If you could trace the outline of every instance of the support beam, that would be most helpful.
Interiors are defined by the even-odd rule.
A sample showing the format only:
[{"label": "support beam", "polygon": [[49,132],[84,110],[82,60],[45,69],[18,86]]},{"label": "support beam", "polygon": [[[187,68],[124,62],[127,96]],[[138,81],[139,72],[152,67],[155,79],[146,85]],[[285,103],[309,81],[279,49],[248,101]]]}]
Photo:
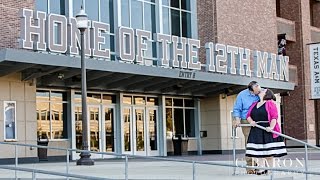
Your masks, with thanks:
[{"label": "support beam", "polygon": [[52,73],[53,73],[66,69],[66,67],[55,67],[53,68],[52,68],[48,69],[50,68],[40,71],[42,72],[38,72],[30,74],[27,76],[22,78],[22,81],[27,81],[32,79],[36,79],[46,75],[48,75]]},{"label": "support beam", "polygon": [[92,81],[88,83],[88,87],[93,88],[105,88],[108,84],[121,80],[128,78],[134,75],[125,74],[115,73],[113,74],[109,74],[109,75]]},{"label": "support beam", "polygon": [[88,82],[88,87],[97,87],[101,85],[101,83],[102,83],[106,80],[114,78],[116,75],[116,73],[107,73],[109,74],[102,75],[98,78],[92,79],[89,81]]},{"label": "support beam", "polygon": [[20,72],[26,69],[36,66],[35,64],[17,64],[0,71],[0,77],[1,77],[14,73]]},{"label": "support beam", "polygon": [[222,93],[224,92],[226,88],[230,88],[236,86],[232,84],[226,84],[221,86],[220,86],[213,90],[212,91],[202,92],[202,94],[206,94],[204,95],[209,96]]},{"label": "support beam", "polygon": [[149,87],[144,88],[144,91],[151,91],[160,90],[162,88],[166,88],[177,84],[179,82],[175,79],[171,80],[169,80],[168,82],[168,80],[165,82],[156,83],[156,84],[148,86]]},{"label": "support beam", "polygon": [[189,89],[194,89],[192,88],[196,87],[200,85],[205,83],[201,81],[187,81],[189,82],[185,83],[181,89],[182,92],[186,92],[191,90]]},{"label": "support beam", "polygon": [[148,80],[152,79],[152,77],[147,77],[136,75],[131,78],[123,79],[125,80],[120,80],[116,82],[108,84],[108,88],[112,89],[127,86],[133,84],[140,82],[144,82]]},{"label": "support beam", "polygon": [[98,79],[103,78],[107,76],[109,76],[115,73],[109,72],[91,72],[93,73],[89,72],[91,73],[87,73],[87,82],[93,81]]},{"label": "support beam", "polygon": [[119,74],[118,76],[112,79],[107,80],[109,81],[104,81],[105,86],[109,89],[115,89],[116,87],[111,88],[111,87],[108,86],[111,84],[115,85],[113,84],[126,80],[131,79],[129,78],[134,77],[134,75],[124,74]]},{"label": "support beam", "polygon": [[152,79],[138,83],[129,85],[130,86],[125,87],[126,90],[130,90],[143,89],[146,87],[156,84],[164,82],[168,82],[170,80],[163,78],[152,78]]},{"label": "support beam", "polygon": [[[69,78],[71,78],[77,75],[80,75],[81,73],[79,69],[67,69],[62,72],[64,75],[62,79],[65,82],[66,86],[70,86],[70,87],[74,86],[79,85],[80,88],[80,83],[81,77],[79,77],[79,82],[74,82]],[[47,85],[50,85],[60,83],[60,79],[54,78],[53,77],[50,81],[50,84]],[[92,70],[87,70],[87,75],[90,71]]]},{"label": "support beam", "polygon": [[164,86],[163,88],[162,86],[160,91],[163,93],[165,93],[172,92],[181,91],[182,87],[186,84],[191,82],[187,80],[179,80],[179,82],[175,85],[167,87]]},{"label": "support beam", "polygon": [[202,88],[198,88],[191,91],[192,94],[198,95],[205,94],[203,93],[214,91],[215,89],[220,87],[222,85],[218,83],[213,84],[213,83],[210,85],[204,85],[200,87]]},{"label": "support beam", "polygon": [[217,86],[218,83],[213,83],[205,82],[207,83],[202,83],[196,86],[191,86],[187,88],[184,88],[183,91],[186,92],[192,92],[197,91],[208,88],[209,87],[211,88]]}]

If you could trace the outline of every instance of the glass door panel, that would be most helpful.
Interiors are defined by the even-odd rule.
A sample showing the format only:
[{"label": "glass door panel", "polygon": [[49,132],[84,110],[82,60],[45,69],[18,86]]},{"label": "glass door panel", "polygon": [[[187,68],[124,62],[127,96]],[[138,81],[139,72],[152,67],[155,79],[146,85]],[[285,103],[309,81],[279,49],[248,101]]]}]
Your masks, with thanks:
[{"label": "glass door panel", "polygon": [[114,125],[114,108],[106,107],[104,108],[105,128],[105,152],[114,152],[114,136],[115,132]]},{"label": "glass door panel", "polygon": [[158,150],[158,146],[157,125],[157,110],[155,109],[149,109],[148,112],[148,124],[149,142],[149,150],[154,151]]},{"label": "glass door panel", "polygon": [[82,142],[82,108],[80,106],[76,106],[78,107],[75,107],[75,135],[76,149],[83,149]]},{"label": "glass door panel", "polygon": [[99,126],[100,112],[100,107],[90,106],[88,107],[89,111],[89,115],[88,113],[89,118],[90,130],[90,141],[89,139],[90,145],[90,149],[91,151],[95,151],[99,152],[100,150],[100,130]]},{"label": "glass door panel", "polygon": [[131,121],[131,108],[124,108],[123,111],[123,136],[124,140],[123,138],[124,145],[123,145],[125,153],[126,152],[130,152],[132,148],[131,147],[131,123],[130,125]]},{"label": "glass door panel", "polygon": [[136,138],[135,136],[136,151],[145,151],[145,124],[144,109],[135,109],[135,125],[136,127],[135,132],[136,130],[135,134]]}]

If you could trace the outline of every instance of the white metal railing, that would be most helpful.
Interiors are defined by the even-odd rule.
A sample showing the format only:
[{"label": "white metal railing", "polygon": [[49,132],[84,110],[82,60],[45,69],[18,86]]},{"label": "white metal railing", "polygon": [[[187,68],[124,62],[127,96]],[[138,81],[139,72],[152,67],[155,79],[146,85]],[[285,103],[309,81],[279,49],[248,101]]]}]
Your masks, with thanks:
[{"label": "white metal railing", "polygon": [[[89,152],[92,154],[110,155],[112,156],[125,158],[125,170],[124,179],[128,180],[129,176],[128,169],[129,158],[141,158],[145,159],[165,161],[180,162],[192,164],[192,176],[193,180],[197,179],[196,178],[196,170],[197,164],[218,166],[232,168],[234,169],[233,175],[236,175],[236,168],[240,168],[244,169],[246,168],[250,168],[275,171],[284,172],[301,173],[306,175],[306,179],[308,178],[308,174],[316,175],[320,176],[320,172],[309,171],[307,166],[308,162],[308,156],[307,151],[308,146],[315,148],[320,150],[320,148],[315,146],[296,139],[283,134],[272,131],[272,132],[281,136],[288,139],[304,144],[306,152],[305,157],[306,168],[303,170],[280,168],[261,167],[242,165],[236,165],[235,146],[235,137],[233,140],[233,164],[216,162],[198,161],[187,160],[170,158],[166,157],[155,157],[136,155],[121,154],[115,153],[102,152],[88,151],[76,149],[61,148],[36,145],[28,144],[23,144],[8,142],[0,142],[0,144],[9,145],[15,147],[15,166],[8,166],[0,165],[0,169],[6,169],[15,171],[15,178],[18,180],[17,171],[32,172],[32,178],[36,180],[36,174],[43,174],[61,176],[69,178],[87,179],[108,180],[108,178],[95,177],[91,176],[84,176],[70,173],[69,170],[70,163],[69,158],[70,152]],[[65,173],[59,172],[48,171],[36,169],[18,167],[18,146],[28,147],[33,148],[42,148],[62,151],[66,151],[66,169]],[[255,126],[259,128],[265,130],[265,128],[259,125]],[[250,126],[250,124],[243,124],[239,126]],[[273,179],[273,173],[271,173],[271,179]],[[233,128],[234,133],[237,128]]]},{"label": "white metal railing", "polygon": [[[305,142],[289,136],[272,130],[270,132],[278,135],[284,138],[289,139],[296,142],[303,144],[305,149],[305,170],[300,172],[305,174],[305,179],[308,180],[308,174],[311,174],[318,175],[318,173],[314,174],[315,173],[310,173],[310,171],[308,171],[308,166],[309,162],[308,153],[308,146],[318,150],[320,150],[320,147],[314,146],[316,145],[309,144]],[[233,137],[233,175],[236,175],[236,167],[237,169],[236,162],[236,139],[234,135]],[[233,134],[237,133],[236,132],[237,127],[251,126],[251,124],[240,124],[239,126],[235,127],[233,127]],[[266,130],[266,128],[258,124],[260,123],[264,123],[264,121],[260,121],[262,122],[256,122],[258,123],[254,126],[263,130]],[[273,170],[278,171],[274,168],[260,168],[262,169],[269,170]],[[256,169],[261,169],[254,166],[247,166]],[[273,175],[271,172],[271,179],[273,179]],[[295,172],[297,172],[296,170]]]}]

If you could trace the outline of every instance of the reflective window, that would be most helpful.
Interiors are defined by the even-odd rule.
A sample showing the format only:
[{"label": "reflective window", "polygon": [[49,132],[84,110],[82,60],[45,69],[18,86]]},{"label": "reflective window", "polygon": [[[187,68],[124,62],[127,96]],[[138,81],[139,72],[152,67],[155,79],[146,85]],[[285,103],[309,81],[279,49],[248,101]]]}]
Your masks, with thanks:
[{"label": "reflective window", "polygon": [[114,13],[113,9],[114,3],[113,5],[113,0],[100,0],[100,21],[106,23],[110,24],[110,27],[111,33],[114,33]]},{"label": "reflective window", "polygon": [[183,99],[175,99],[174,97],[173,102],[173,106],[176,106],[183,107]]},{"label": "reflective window", "polygon": [[47,12],[48,2],[48,0],[36,0],[36,5],[35,6],[37,7],[35,7],[37,11],[40,11]]},{"label": "reflective window", "polygon": [[166,35],[167,34],[184,37],[197,39],[197,27],[196,4],[196,0],[163,0],[162,6],[164,7],[162,8],[163,14],[163,25],[164,23],[163,30]]},{"label": "reflective window", "polygon": [[[116,96],[114,95],[105,94],[97,93],[88,93],[87,96],[87,100],[88,104],[115,104],[116,102]],[[76,92],[74,96],[74,101],[76,104],[80,104],[81,102],[82,97],[80,92]]]},{"label": "reflective window", "polygon": [[172,106],[172,98],[166,98],[165,101],[166,106]]},{"label": "reflective window", "polygon": [[37,91],[36,103],[37,123],[37,132],[38,138],[43,139],[66,139],[67,137],[67,99],[67,92],[57,92],[48,90],[48,91]]},{"label": "reflective window", "polygon": [[4,110],[3,108],[4,116],[4,139],[7,140],[17,140],[17,135],[16,137],[17,132],[17,128],[16,109],[16,101],[4,101]]},{"label": "reflective window", "polygon": [[101,101],[101,94],[88,93],[87,96],[87,102],[93,104],[102,102]]},{"label": "reflective window", "polygon": [[121,0],[121,12],[122,18],[121,20],[122,26],[130,27],[130,20],[129,15],[130,17],[129,13],[130,15],[129,4],[129,0]]},{"label": "reflective window", "polygon": [[134,104],[137,105],[145,105],[145,98],[143,97],[134,97]]},{"label": "reflective window", "polygon": [[184,103],[185,107],[194,107],[194,100],[190,99],[184,99]]},{"label": "reflective window", "polygon": [[85,12],[87,13],[88,17],[90,20],[99,21],[99,0],[86,0],[85,3]]},{"label": "reflective window", "polygon": [[49,0],[50,2],[50,13],[65,15],[65,1],[63,0]]},{"label": "reflective window", "polygon": [[196,109],[195,110],[194,104],[194,100],[190,99],[182,98],[166,98],[165,103],[166,101],[166,116],[167,138],[172,138],[172,137],[177,135],[181,135],[189,137],[195,137],[195,118],[194,113]]},{"label": "reflective window", "polygon": [[170,5],[170,0],[162,0],[162,4],[168,6]]},{"label": "reflective window", "polygon": [[132,97],[130,96],[124,96],[123,99],[123,103],[126,104],[132,104]]},{"label": "reflective window", "polygon": [[186,109],[185,112],[185,125],[186,135],[189,137],[195,137],[195,128],[194,113],[195,110],[193,109]]},{"label": "reflective window", "polygon": [[147,105],[153,105],[157,106],[158,104],[158,98],[154,97],[147,97]]},{"label": "reflective window", "polygon": [[163,33],[166,34],[170,34],[171,31],[169,30],[171,29],[170,26],[170,21],[171,23],[170,18],[170,9],[165,7],[163,9]]},{"label": "reflective window", "polygon": [[50,95],[51,99],[51,101],[57,101],[61,102],[63,101],[67,101],[67,93],[65,92],[59,92],[51,91]]},{"label": "reflective window", "polygon": [[182,36],[185,37],[191,38],[192,36],[191,21],[191,14],[186,12],[182,12]]},{"label": "reflective window", "polygon": [[79,12],[81,8],[82,2],[82,0],[73,0],[73,16],[75,17]]},{"label": "reflective window", "polygon": [[143,29],[143,12],[142,8],[143,9],[142,5],[143,3],[139,1],[135,0],[132,0],[131,3],[131,19],[132,17],[131,23],[131,27],[135,29]]},{"label": "reflective window", "polygon": [[[82,2],[83,1],[84,1],[84,7],[85,13],[89,15],[88,16],[89,20],[101,22],[108,24],[109,24],[110,28],[110,32],[108,33],[101,33],[100,35],[104,37],[105,38],[105,42],[104,44],[100,44],[102,50],[103,49],[109,49],[111,53],[111,59],[113,60],[116,58],[114,57],[115,51],[115,28],[114,23],[115,19],[114,12],[114,0],[77,0],[73,0],[73,16],[75,17],[79,12],[81,8]],[[125,3],[124,5],[121,6],[125,6]]]},{"label": "reflective window", "polygon": [[190,5],[191,2],[189,1],[195,2],[195,0],[181,0],[181,9],[191,11],[191,3]]},{"label": "reflective window", "polygon": [[[48,13],[58,14],[65,15],[65,0],[36,0],[35,5],[36,10],[38,11],[42,11]],[[49,6],[49,10],[48,8]]]},{"label": "reflective window", "polygon": [[103,94],[102,104],[103,103],[108,104],[112,104],[116,103],[116,96],[114,95],[109,95]]},{"label": "reflective window", "polygon": [[165,135],[169,138],[170,138],[174,135],[172,134],[173,132],[173,119],[172,115],[173,111],[172,113],[172,108],[166,108],[166,129],[167,133],[166,134],[168,135]]},{"label": "reflective window", "polygon": [[180,7],[179,4],[180,0],[171,0],[170,3],[171,7],[179,8]]},{"label": "reflective window", "polygon": [[[156,5],[155,0],[121,0],[121,12],[122,16],[121,23],[122,26],[130,27],[134,29],[146,30],[152,33],[156,33],[157,32],[156,11]],[[157,65],[157,61],[152,61],[157,57],[156,50],[156,42],[151,39],[145,42],[147,45],[148,50],[144,52],[143,56],[145,60],[145,65]],[[130,42],[126,42],[127,45]]]}]

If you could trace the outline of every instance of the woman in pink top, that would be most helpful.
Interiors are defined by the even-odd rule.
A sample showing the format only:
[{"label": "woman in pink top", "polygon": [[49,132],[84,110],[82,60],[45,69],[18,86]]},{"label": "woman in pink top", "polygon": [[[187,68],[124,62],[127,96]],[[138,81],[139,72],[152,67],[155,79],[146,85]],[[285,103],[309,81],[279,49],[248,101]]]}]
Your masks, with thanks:
[{"label": "woman in pink top", "polygon": [[[247,116],[247,120],[253,127],[251,128],[247,143],[246,150],[246,156],[255,158],[255,160],[259,167],[266,167],[264,166],[272,167],[274,163],[273,162],[273,157],[281,157],[287,154],[286,148],[282,137],[279,136],[270,132],[272,130],[280,133],[280,127],[277,121],[278,117],[277,107],[273,101],[276,99],[273,92],[268,89],[263,89],[259,94],[260,100],[259,102],[253,103],[248,112]],[[267,131],[254,127],[258,121],[260,126],[266,127]],[[255,173],[259,175],[267,173],[267,170],[259,170]]]}]

